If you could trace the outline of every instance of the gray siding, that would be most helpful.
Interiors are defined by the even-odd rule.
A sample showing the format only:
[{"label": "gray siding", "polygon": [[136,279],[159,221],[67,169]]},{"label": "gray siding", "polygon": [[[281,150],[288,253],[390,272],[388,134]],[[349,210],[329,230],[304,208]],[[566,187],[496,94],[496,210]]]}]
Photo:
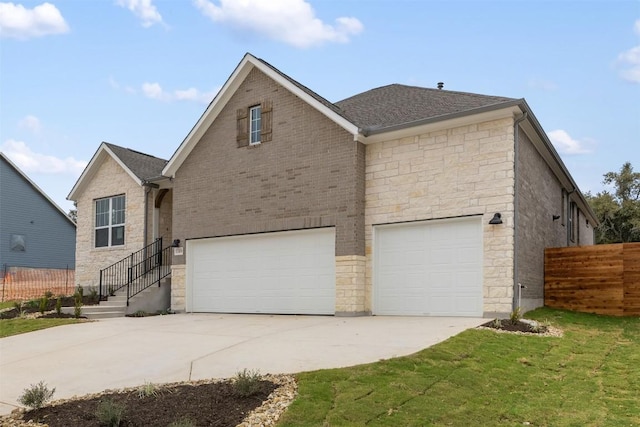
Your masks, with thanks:
[{"label": "gray siding", "polygon": [[[40,268],[75,268],[75,250],[76,228],[54,205],[16,171],[4,158],[0,157],[0,268],[4,265]],[[11,235],[25,235],[26,248],[24,252],[11,251]]]}]

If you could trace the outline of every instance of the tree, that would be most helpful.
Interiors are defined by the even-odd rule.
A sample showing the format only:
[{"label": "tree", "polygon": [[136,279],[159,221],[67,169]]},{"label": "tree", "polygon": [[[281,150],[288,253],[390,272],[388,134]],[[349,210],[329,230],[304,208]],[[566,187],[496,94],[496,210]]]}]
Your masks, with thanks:
[{"label": "tree", "polygon": [[67,214],[70,219],[75,223],[77,223],[77,202],[74,202],[74,209],[69,210],[68,214]]},{"label": "tree", "polygon": [[604,175],[603,185],[613,185],[616,190],[612,193],[606,190],[598,193],[594,196],[587,192],[586,196],[601,225],[596,229],[596,243],[607,243],[640,242],[640,173],[634,171],[630,162],[625,162],[619,172],[609,172]]}]

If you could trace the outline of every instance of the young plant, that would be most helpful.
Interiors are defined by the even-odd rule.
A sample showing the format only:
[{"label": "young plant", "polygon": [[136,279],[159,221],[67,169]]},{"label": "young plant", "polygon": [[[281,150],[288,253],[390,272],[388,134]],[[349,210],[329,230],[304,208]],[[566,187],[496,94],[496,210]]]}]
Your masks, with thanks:
[{"label": "young plant", "polygon": [[160,395],[161,393],[159,387],[154,384],[151,382],[145,382],[145,384],[143,385],[138,387],[138,397],[141,399],[149,397],[156,397]]},{"label": "young plant", "polygon": [[45,294],[39,301],[39,310],[41,314],[44,314],[45,311],[47,311],[48,305],[48,299]]},{"label": "young plant", "polygon": [[496,329],[500,329],[502,326],[502,320],[498,318],[496,318],[491,322],[491,326]]},{"label": "young plant", "polygon": [[46,291],[44,295],[47,299],[51,299],[53,297],[53,293],[50,291]]},{"label": "young plant", "polygon": [[60,315],[61,313],[62,304],[62,300],[59,296],[56,300],[55,310],[57,315]]},{"label": "young plant", "polygon": [[84,288],[80,285],[78,285],[76,289],[76,295],[77,293],[80,297],[82,299],[84,295]]},{"label": "young plant", "polygon": [[121,404],[116,403],[111,400],[101,400],[96,410],[95,415],[98,419],[100,423],[109,427],[118,427],[122,420],[125,410],[125,406]]},{"label": "young plant", "polygon": [[22,316],[23,310],[23,305],[21,301],[15,301],[13,304],[14,307],[17,311],[19,316]]},{"label": "young plant", "polygon": [[90,291],[90,297],[92,302],[94,303],[98,302],[98,292],[96,288],[97,287],[92,287]]},{"label": "young plant", "polygon": [[74,316],[76,319],[81,317],[82,313],[82,299],[80,298],[81,299],[76,298],[74,304]]},{"label": "young plant", "polygon": [[519,322],[522,318],[522,312],[521,307],[517,306],[511,313],[510,316],[510,320],[511,324],[515,325],[519,323]]},{"label": "young plant", "polygon": [[55,388],[49,389],[47,385],[42,381],[37,384],[33,384],[29,387],[24,390],[23,394],[19,396],[18,401],[22,404],[32,409],[38,409],[44,406],[53,396],[55,392]]},{"label": "young plant", "polygon": [[260,391],[261,385],[262,377],[258,370],[247,370],[246,368],[236,373],[234,380],[233,385],[235,393],[239,396],[244,397],[248,397]]}]

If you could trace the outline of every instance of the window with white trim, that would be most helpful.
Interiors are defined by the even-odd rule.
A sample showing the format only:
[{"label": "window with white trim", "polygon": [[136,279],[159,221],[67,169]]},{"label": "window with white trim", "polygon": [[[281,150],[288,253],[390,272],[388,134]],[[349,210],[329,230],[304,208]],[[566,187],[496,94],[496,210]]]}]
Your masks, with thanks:
[{"label": "window with white trim", "polygon": [[120,246],[124,245],[125,240],[125,196],[121,195],[108,198],[95,200],[95,248],[102,247]]},{"label": "window with white trim", "polygon": [[261,105],[256,105],[258,106],[251,107],[249,111],[249,119],[250,127],[249,142],[251,145],[255,144],[259,144],[261,141]]}]

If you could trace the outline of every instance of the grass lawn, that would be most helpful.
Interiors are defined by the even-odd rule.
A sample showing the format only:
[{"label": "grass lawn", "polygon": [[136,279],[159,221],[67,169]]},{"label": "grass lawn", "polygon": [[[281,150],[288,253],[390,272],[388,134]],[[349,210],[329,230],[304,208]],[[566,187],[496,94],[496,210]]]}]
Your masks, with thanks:
[{"label": "grass lawn", "polygon": [[14,318],[16,319],[10,319],[0,320],[0,338],[2,338],[10,336],[34,331],[67,324],[79,323],[87,319],[72,319],[74,318],[64,319],[55,318],[49,319],[42,319],[38,318],[32,319]]},{"label": "grass lawn", "polygon": [[349,368],[315,371],[297,375],[300,395],[284,415],[278,426],[416,426],[640,426],[640,318],[617,318],[545,309],[539,309],[527,314],[527,318],[548,321],[564,330],[564,338],[526,336],[496,333],[486,330],[469,330],[440,344],[412,355]]}]

